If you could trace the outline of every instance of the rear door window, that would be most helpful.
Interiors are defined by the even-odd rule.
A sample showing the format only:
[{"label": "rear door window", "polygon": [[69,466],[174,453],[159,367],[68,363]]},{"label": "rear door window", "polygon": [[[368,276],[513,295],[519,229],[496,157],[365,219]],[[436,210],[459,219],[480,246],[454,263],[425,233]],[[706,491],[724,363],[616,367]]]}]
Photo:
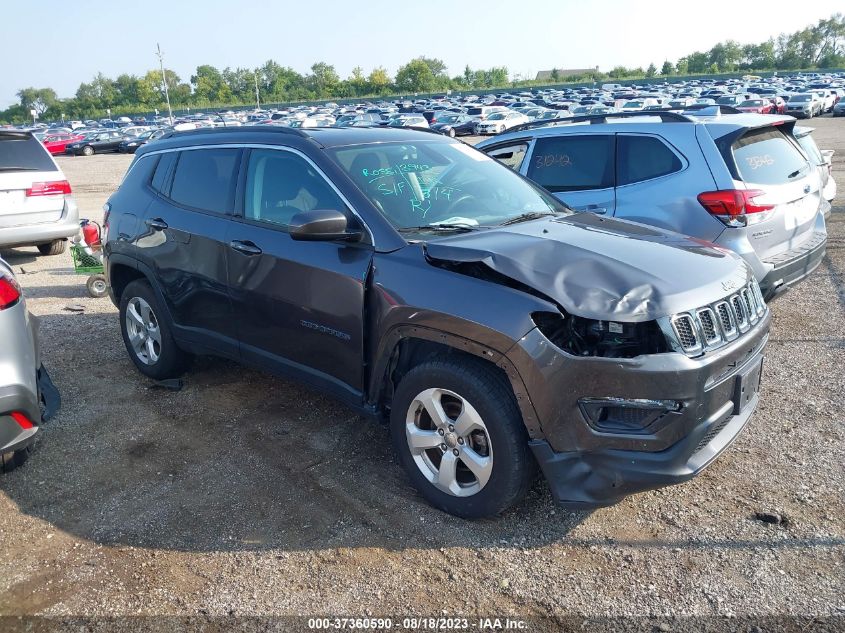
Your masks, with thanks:
[{"label": "rear door window", "polygon": [[490,156],[515,171],[519,172],[525,156],[528,147],[527,143],[520,143],[492,149],[486,152]]},{"label": "rear door window", "polygon": [[683,164],[677,155],[658,138],[649,136],[623,135],[619,134],[617,140],[617,172],[616,185],[620,186],[648,180],[667,175],[682,170]]},{"label": "rear door window", "polygon": [[48,153],[38,140],[31,136],[19,134],[4,134],[0,131],[0,172],[27,171],[56,171],[56,167],[50,158]]},{"label": "rear door window", "polygon": [[527,176],[551,192],[561,192],[604,189],[614,187],[615,135],[579,135],[541,138],[536,141]]},{"label": "rear door window", "polygon": [[230,213],[232,209],[241,150],[237,148],[187,150],[181,152],[177,162],[170,191],[170,198],[178,204],[196,209],[220,213]]},{"label": "rear door window", "polygon": [[783,184],[806,172],[809,164],[797,147],[778,128],[768,127],[748,131],[732,144],[732,151],[739,176],[743,181],[759,184]]}]

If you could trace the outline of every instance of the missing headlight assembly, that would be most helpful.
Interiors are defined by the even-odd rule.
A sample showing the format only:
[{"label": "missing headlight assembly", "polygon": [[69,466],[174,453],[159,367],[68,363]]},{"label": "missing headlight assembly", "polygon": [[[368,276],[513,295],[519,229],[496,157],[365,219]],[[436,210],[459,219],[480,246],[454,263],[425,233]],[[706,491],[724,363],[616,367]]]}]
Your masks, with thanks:
[{"label": "missing headlight assembly", "polygon": [[595,320],[576,316],[550,312],[537,312],[532,314],[532,319],[542,334],[563,351],[576,356],[587,356],[611,358],[631,358],[645,354],[655,354],[672,351],[659,325],[654,321],[635,323]]}]

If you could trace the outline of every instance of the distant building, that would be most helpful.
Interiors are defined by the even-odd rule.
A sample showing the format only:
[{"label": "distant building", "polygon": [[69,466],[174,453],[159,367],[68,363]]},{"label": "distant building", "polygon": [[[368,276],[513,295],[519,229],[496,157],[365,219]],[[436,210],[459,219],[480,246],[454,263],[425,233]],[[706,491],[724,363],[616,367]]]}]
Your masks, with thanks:
[{"label": "distant building", "polygon": [[[597,65],[595,68],[577,69],[556,69],[558,78],[561,79],[577,75],[581,75],[589,73],[598,72],[599,68]],[[556,70],[545,70],[543,71],[539,71],[536,76],[536,80],[541,81],[547,81],[552,80],[552,75]]]}]

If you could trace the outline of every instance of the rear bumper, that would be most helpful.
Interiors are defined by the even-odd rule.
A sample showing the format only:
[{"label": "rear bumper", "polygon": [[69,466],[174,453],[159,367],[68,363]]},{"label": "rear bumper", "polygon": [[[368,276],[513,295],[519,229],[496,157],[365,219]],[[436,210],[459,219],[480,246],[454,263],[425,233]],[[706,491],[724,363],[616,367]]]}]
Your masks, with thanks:
[{"label": "rear bumper", "polygon": [[79,218],[77,205],[73,197],[67,197],[65,201],[65,207],[61,218],[55,222],[51,222],[0,228],[0,247],[11,247],[37,245],[59,239],[65,239],[77,234],[79,230]]},{"label": "rear bumper", "polygon": [[781,294],[794,284],[802,280],[814,271],[820,264],[826,251],[827,236],[826,232],[817,231],[805,244],[798,248],[782,253],[777,256],[764,260],[764,263],[773,267],[760,282],[762,292],[767,301]]}]

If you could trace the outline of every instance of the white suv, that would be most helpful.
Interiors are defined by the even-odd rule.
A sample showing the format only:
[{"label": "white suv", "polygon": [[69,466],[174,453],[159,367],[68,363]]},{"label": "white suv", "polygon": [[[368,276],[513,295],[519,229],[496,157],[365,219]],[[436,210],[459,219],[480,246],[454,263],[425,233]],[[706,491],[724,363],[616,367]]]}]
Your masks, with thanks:
[{"label": "white suv", "polygon": [[0,248],[36,245],[42,255],[56,255],[65,251],[67,238],[76,234],[79,229],[78,208],[72,196],[70,184],[51,156],[39,141],[28,132],[12,130],[0,130]]}]

